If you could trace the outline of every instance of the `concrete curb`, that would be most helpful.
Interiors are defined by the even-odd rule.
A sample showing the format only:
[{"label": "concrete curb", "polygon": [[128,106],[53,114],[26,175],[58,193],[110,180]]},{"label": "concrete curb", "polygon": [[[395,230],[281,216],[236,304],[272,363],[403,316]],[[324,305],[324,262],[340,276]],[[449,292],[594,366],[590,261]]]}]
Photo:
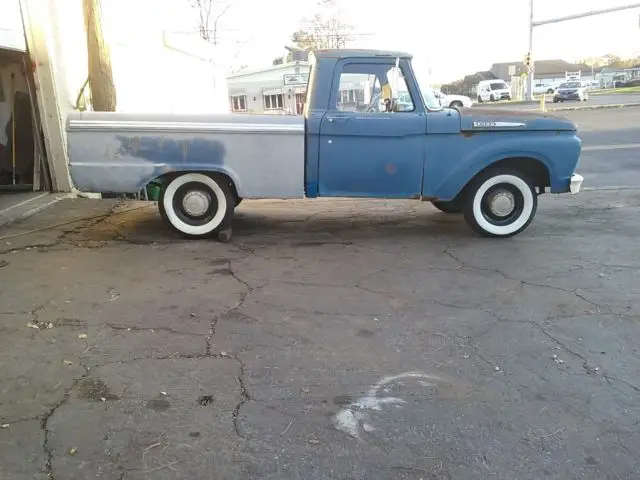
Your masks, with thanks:
[{"label": "concrete curb", "polygon": [[[570,107],[547,107],[545,111],[547,112],[562,111],[567,111],[590,110],[610,108],[617,108],[638,107],[640,106],[640,102],[634,102],[636,103],[615,104],[585,105]],[[539,105],[539,102],[514,102],[512,103],[495,103],[491,105],[495,107],[497,106],[506,108],[511,107],[516,107],[524,105]],[[529,109],[526,111],[540,111],[540,108]],[[551,101],[544,105],[554,105]],[[474,106],[485,105],[483,104],[474,104]],[[471,109],[473,109],[472,105]]]},{"label": "concrete curb", "polygon": [[47,193],[24,202],[20,202],[3,210],[0,214],[0,227],[7,227],[26,219],[48,208],[61,200],[69,198],[76,198],[75,194],[69,193],[63,194],[51,193]]},{"label": "concrete curb", "polygon": [[615,108],[619,108],[640,107],[640,103],[629,103],[627,104],[614,104],[592,105],[588,105],[572,107],[563,107],[547,108],[546,110],[547,112],[562,111],[567,111],[590,110],[604,109]]}]

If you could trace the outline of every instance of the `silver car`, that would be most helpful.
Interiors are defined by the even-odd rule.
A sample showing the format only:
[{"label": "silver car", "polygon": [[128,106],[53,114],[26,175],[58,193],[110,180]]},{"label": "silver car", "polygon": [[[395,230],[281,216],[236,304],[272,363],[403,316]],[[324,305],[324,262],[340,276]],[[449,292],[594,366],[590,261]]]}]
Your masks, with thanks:
[{"label": "silver car", "polygon": [[561,84],[558,88],[554,95],[553,100],[554,103],[563,102],[567,100],[573,100],[584,101],[588,100],[588,89],[579,81],[569,81]]}]

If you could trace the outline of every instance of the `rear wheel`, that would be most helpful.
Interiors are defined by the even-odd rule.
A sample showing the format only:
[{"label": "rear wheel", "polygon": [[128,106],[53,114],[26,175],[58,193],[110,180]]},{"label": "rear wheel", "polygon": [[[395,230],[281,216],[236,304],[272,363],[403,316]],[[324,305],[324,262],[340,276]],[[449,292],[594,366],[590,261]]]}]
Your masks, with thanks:
[{"label": "rear wheel", "polygon": [[534,186],[527,176],[515,169],[496,169],[485,172],[474,179],[468,187],[463,208],[465,219],[474,231],[484,236],[503,238],[514,236],[526,229],[534,218],[537,208],[537,197]]},{"label": "rear wheel", "polygon": [[478,103],[483,103],[482,97],[480,96],[478,96],[477,99]]},{"label": "rear wheel", "polygon": [[492,93],[490,96],[490,100],[491,102],[495,101],[495,97]]},{"label": "rear wheel", "polygon": [[441,211],[445,213],[451,214],[456,213],[462,213],[462,206],[460,202],[454,200],[452,201],[433,201],[432,203],[434,207]]},{"label": "rear wheel", "polygon": [[452,103],[451,101],[450,107],[455,108],[462,108],[463,106],[463,104],[459,101],[453,101]]},{"label": "rear wheel", "polygon": [[197,238],[207,237],[226,227],[230,222],[236,202],[235,198],[228,180],[223,176],[214,174],[210,176],[200,173],[186,173],[172,179],[163,190],[159,199],[159,210],[162,218],[170,227],[188,237]]}]

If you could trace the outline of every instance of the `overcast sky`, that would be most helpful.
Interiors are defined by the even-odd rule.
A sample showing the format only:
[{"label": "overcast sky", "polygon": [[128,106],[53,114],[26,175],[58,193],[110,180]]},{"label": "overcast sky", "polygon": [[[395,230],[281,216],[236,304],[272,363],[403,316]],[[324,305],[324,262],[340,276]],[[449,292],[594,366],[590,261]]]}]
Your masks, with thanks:
[{"label": "overcast sky", "polygon": [[[378,0],[338,0],[343,20],[354,27],[354,47],[403,50],[414,54],[414,64],[418,75],[426,76],[430,66],[432,73],[432,81],[438,83],[456,79],[466,74],[488,69],[493,62],[518,61],[524,57],[528,42],[528,0],[451,0],[438,2],[409,0],[394,0],[388,8]],[[229,5],[229,9],[219,22],[220,48],[236,58],[227,60],[236,67],[241,64],[257,68],[268,65],[274,57],[281,55],[291,33],[314,13],[317,0],[217,0],[222,5]],[[536,28],[534,35],[534,56],[540,59],[561,58],[571,61],[593,55],[600,55],[611,52],[626,56],[640,54],[640,8]],[[196,12],[189,6],[190,0],[136,0],[141,8],[151,6],[155,16],[168,30],[187,31],[196,24]],[[535,20],[540,20],[595,9],[631,4],[634,0],[535,0]],[[106,4],[126,3],[128,11],[133,8],[134,0],[107,0]],[[129,15],[130,21],[142,22],[144,17]]]}]

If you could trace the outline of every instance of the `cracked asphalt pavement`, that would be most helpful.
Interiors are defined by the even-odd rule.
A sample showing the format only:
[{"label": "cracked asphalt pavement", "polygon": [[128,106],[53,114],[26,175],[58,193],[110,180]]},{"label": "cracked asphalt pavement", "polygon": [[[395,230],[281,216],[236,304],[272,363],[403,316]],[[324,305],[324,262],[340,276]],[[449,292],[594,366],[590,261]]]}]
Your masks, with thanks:
[{"label": "cracked asphalt pavement", "polygon": [[0,425],[0,478],[13,480],[138,479],[568,479],[626,479],[639,478],[640,412],[638,375],[640,252],[636,246],[640,231],[640,190],[593,191],[574,196],[542,196],[538,216],[527,232],[505,242],[475,237],[459,216],[439,213],[429,203],[343,200],[245,202],[238,208],[232,243],[184,240],[165,229],[153,204],[65,200],[5,231],[0,246]]}]

